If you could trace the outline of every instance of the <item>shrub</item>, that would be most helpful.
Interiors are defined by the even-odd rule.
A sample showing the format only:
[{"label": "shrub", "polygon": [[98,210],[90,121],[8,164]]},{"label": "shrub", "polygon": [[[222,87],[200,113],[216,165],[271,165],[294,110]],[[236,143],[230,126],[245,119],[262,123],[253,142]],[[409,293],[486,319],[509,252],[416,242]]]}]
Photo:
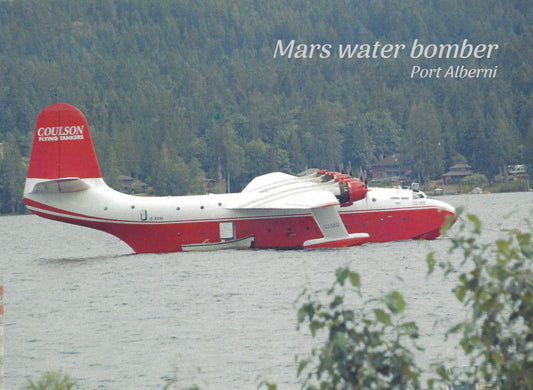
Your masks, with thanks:
[{"label": "shrub", "polygon": [[[418,336],[418,326],[413,322],[402,322],[402,313],[405,307],[405,301],[399,293],[394,291],[379,300],[368,301],[355,311],[345,306],[346,286],[353,288],[360,297],[360,275],[345,268],[339,268],[336,273],[336,279],[333,285],[326,293],[331,300],[330,304],[323,304],[312,294],[304,292],[305,301],[298,312],[298,324],[306,323],[314,338],[322,330],[326,331],[326,341],[322,347],[313,349],[311,358],[299,360],[298,377],[306,372],[304,387],[309,390],[314,389],[366,389],[381,388],[394,389],[419,388],[419,379],[420,370],[414,362],[413,349],[418,348],[413,342]],[[363,309],[371,305],[372,309]]]},{"label": "shrub", "polygon": [[[467,215],[471,228],[465,233],[463,224],[458,235],[452,239],[451,254],[459,253],[463,259],[459,267],[449,261],[438,263],[448,276],[451,272],[458,275],[458,283],[454,290],[455,296],[471,314],[471,318],[452,327],[447,333],[461,335],[460,345],[470,359],[470,368],[466,373],[468,382],[472,384],[480,382],[498,383],[502,389],[533,389],[533,244],[531,238],[531,224],[527,233],[517,230],[509,231],[506,238],[499,239],[493,244],[484,244],[480,237],[482,229],[480,220],[475,215]],[[438,369],[441,378],[447,383],[451,381],[442,365]],[[433,256],[428,255],[429,274],[433,271],[435,263]]]},{"label": "shrub", "polygon": [[35,390],[68,390],[73,389],[77,382],[77,381],[71,378],[67,375],[64,375],[59,372],[45,372],[37,382],[35,382],[31,379],[28,378],[28,389]]}]

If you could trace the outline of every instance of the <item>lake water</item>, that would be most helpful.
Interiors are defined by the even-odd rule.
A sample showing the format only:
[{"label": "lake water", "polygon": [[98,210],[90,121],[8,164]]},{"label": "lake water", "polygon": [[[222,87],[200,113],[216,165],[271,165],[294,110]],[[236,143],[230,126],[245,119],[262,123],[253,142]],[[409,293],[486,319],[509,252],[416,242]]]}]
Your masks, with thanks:
[{"label": "lake water", "polygon": [[[0,284],[4,286],[4,365],[6,389],[23,389],[27,383],[26,377],[37,378],[45,371],[60,371],[78,379],[79,389],[162,389],[166,377],[177,375],[181,387],[198,383],[202,389],[255,389],[262,380],[278,383],[279,389],[300,389],[300,383],[296,376],[295,355],[307,357],[313,345],[320,345],[320,340],[313,340],[306,329],[296,330],[296,300],[303,289],[319,290],[331,287],[337,267],[348,265],[360,274],[364,300],[381,296],[393,290],[401,291],[407,303],[406,318],[417,321],[421,331],[420,345],[424,346],[421,365],[457,356],[462,360],[456,346],[443,342],[443,334],[449,326],[461,320],[465,314],[451,292],[456,280],[451,276],[445,281],[438,272],[427,278],[426,254],[433,251],[442,259],[449,257],[450,238],[458,228],[453,228],[446,237],[431,241],[405,241],[331,250],[303,251],[262,250],[133,255],[130,249],[118,239],[100,232],[28,216],[0,217]],[[533,216],[533,193],[449,196],[442,199],[480,217],[484,227],[484,239],[488,241],[503,235],[502,230],[526,226],[524,218]]]}]

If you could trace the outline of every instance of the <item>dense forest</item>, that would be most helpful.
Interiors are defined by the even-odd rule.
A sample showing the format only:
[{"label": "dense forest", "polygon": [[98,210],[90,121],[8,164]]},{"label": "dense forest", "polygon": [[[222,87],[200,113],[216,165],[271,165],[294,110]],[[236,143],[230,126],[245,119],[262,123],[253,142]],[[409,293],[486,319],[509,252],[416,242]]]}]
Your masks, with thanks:
[{"label": "dense forest", "polygon": [[[533,3],[528,0],[446,0],[435,2],[408,0],[379,1],[223,0],[167,0],[152,2],[137,0],[103,0],[69,1],[12,0],[0,3],[0,213],[23,212],[22,193],[36,117],[45,106],[60,101],[77,106],[88,118],[102,171],[109,185],[119,188],[119,175],[129,175],[150,184],[155,194],[203,193],[207,178],[218,180],[220,190],[239,191],[253,176],[278,170],[295,174],[309,167],[336,169],[341,163],[364,169],[391,153],[402,153],[402,163],[411,168],[414,178],[436,179],[457,161],[468,161],[475,171],[493,178],[505,164],[533,164]],[[456,58],[414,58],[408,54],[415,39],[425,45],[460,44],[466,39],[475,45],[499,44],[491,56]],[[309,46],[330,44],[333,52],[338,45],[405,44],[406,49],[395,58],[382,55],[367,58],[309,55]],[[411,77],[413,66],[424,68],[462,66],[468,69],[498,69],[494,77]],[[287,47],[294,39],[294,55],[274,55],[278,41]]]}]

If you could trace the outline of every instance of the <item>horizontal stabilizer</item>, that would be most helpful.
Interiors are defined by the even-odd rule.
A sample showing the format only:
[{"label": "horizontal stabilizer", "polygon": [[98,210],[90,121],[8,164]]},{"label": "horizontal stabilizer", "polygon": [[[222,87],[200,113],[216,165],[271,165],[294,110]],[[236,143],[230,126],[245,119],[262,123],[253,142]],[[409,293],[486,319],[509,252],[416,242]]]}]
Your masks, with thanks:
[{"label": "horizontal stabilizer", "polygon": [[91,187],[87,182],[81,179],[77,178],[61,178],[63,179],[49,180],[43,181],[35,184],[33,188],[32,193],[70,193],[84,191],[90,189]]}]

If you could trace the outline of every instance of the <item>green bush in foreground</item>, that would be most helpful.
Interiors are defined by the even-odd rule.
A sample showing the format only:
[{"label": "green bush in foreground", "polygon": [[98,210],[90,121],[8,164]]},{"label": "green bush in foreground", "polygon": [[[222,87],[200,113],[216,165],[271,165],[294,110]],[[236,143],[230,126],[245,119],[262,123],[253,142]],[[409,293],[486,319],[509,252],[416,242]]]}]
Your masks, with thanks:
[{"label": "green bush in foreground", "polygon": [[77,381],[71,378],[67,375],[63,375],[59,372],[45,372],[37,382],[30,379],[28,379],[28,389],[35,390],[68,390],[72,389],[75,385]]},{"label": "green bush in foreground", "polygon": [[[463,260],[458,268],[450,261],[438,263],[447,276],[451,273],[458,274],[458,283],[453,291],[458,299],[471,314],[471,318],[452,327],[447,333],[462,335],[460,345],[470,359],[470,369],[466,371],[468,383],[482,382],[498,384],[501,389],[533,389],[533,245],[531,237],[531,224],[527,233],[516,229],[509,232],[507,239],[498,239],[494,244],[483,244],[481,238],[481,223],[475,215],[468,215],[468,220],[473,226],[470,232],[465,232],[463,224],[458,235],[452,239],[453,245],[449,252],[462,254]],[[440,365],[438,369],[441,378],[448,383],[454,379],[448,376],[444,366]],[[429,274],[433,271],[435,263],[433,256],[428,255]]]},{"label": "green bush in foreground", "polygon": [[420,370],[415,363],[412,350],[417,347],[413,342],[418,336],[418,326],[413,322],[403,322],[401,315],[405,306],[405,302],[400,294],[395,291],[378,300],[363,303],[360,309],[356,311],[346,308],[347,293],[345,286],[347,280],[360,298],[360,276],[346,268],[339,268],[336,273],[336,279],[333,285],[326,293],[331,302],[325,305],[313,299],[313,294],[307,294],[306,301],[298,311],[298,324],[307,323],[314,338],[320,330],[326,330],[327,338],[323,346],[314,349],[310,358],[299,360],[298,377],[306,372],[304,388],[309,389],[358,389],[387,388],[420,388],[419,381]]},{"label": "green bush in foreground", "polygon": [[[459,278],[453,293],[471,315],[469,319],[453,326],[446,334],[461,334],[460,344],[470,361],[470,368],[460,376],[443,364],[435,364],[435,377],[427,381],[427,389],[452,385],[484,383],[493,384],[502,389],[533,389],[533,274],[532,270],[533,246],[530,234],[515,230],[508,232],[508,237],[486,245],[481,241],[481,224],[478,218],[467,214],[467,222],[459,225],[459,233],[452,240],[451,257],[462,259],[457,266],[450,260],[437,263],[433,254],[427,255],[428,274],[432,274],[436,264],[443,269],[446,278],[453,274]],[[298,310],[298,324],[307,324],[314,338],[320,330],[326,330],[326,340],[321,347],[314,348],[309,358],[299,360],[298,376],[304,375],[303,389],[421,389],[421,371],[413,356],[413,351],[419,347],[414,343],[418,336],[418,328],[415,322],[403,320],[404,301],[401,295],[394,291],[380,299],[363,302],[354,310],[345,307],[346,297],[351,291],[344,288],[347,280],[360,298],[360,275],[346,268],[342,268],[337,270],[334,286],[326,291],[329,303],[322,303],[315,294],[304,293],[306,300]],[[452,225],[450,220],[443,229],[443,234]]]}]

